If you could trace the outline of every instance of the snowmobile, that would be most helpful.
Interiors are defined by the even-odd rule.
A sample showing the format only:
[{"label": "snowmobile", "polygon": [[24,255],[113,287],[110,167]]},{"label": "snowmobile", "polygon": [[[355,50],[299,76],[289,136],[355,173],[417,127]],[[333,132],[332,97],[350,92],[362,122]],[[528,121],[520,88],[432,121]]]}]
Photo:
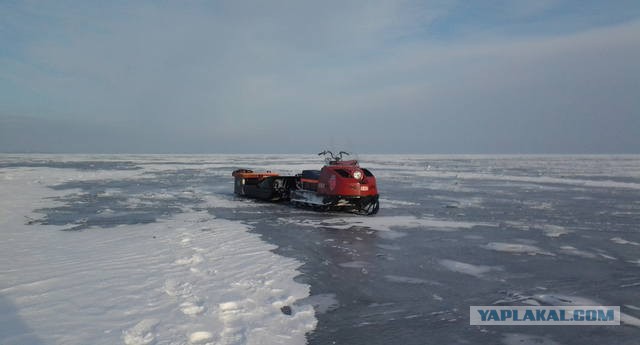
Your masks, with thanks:
[{"label": "snowmobile", "polygon": [[257,172],[247,169],[240,169],[233,171],[232,175],[235,179],[234,188],[235,195],[244,196],[269,201],[286,201],[298,207],[305,207],[320,211],[340,210],[359,214],[370,215],[376,214],[379,209],[379,197],[377,189],[375,176],[367,169],[360,167],[357,160],[343,160],[349,153],[342,151],[336,154],[330,151],[324,151],[317,154],[325,157],[326,164],[319,170],[305,170],[294,176],[283,176],[269,171],[263,172]]}]

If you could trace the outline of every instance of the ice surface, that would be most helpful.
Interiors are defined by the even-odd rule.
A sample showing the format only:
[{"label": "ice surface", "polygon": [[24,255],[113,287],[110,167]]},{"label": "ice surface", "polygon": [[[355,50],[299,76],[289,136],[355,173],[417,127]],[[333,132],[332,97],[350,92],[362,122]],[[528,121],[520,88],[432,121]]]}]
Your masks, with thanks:
[{"label": "ice surface", "polygon": [[503,335],[502,343],[506,345],[559,345],[561,344],[547,337],[534,335],[525,334],[517,333],[507,333]]},{"label": "ice surface", "polygon": [[[640,223],[640,156],[477,156],[363,155],[360,162],[377,176],[381,197],[381,212],[373,217],[318,212],[234,197],[231,171],[237,167],[297,174],[301,169],[318,169],[321,162],[313,155],[0,155],[0,344],[9,344],[402,344],[572,344],[599,343],[636,344],[640,335],[638,302]],[[492,305],[587,303],[622,306],[623,327],[482,328],[468,326],[468,305]]]},{"label": "ice surface", "polygon": [[295,305],[312,305],[318,314],[323,314],[336,309],[339,308],[340,305],[336,298],[335,294],[328,293],[326,294],[321,294],[313,295],[301,300],[297,301]]},{"label": "ice surface", "polygon": [[606,188],[640,189],[640,183],[622,182],[607,180],[596,181],[592,180],[587,180],[567,178],[561,178],[545,176],[532,177],[487,174],[467,173],[459,173],[452,176],[450,173],[421,173],[420,176],[429,177],[454,177],[458,179],[489,180],[523,182],[539,184],[552,184],[591,187]]},{"label": "ice surface", "polygon": [[435,219],[431,218],[420,218],[413,216],[378,216],[374,217],[340,216],[335,216],[330,219],[318,220],[306,220],[294,221],[287,219],[281,219],[282,223],[296,222],[296,224],[321,228],[343,229],[349,229],[355,227],[363,227],[380,231],[391,231],[395,228],[402,229],[419,229],[441,231],[452,231],[458,229],[469,229],[478,226],[495,226],[494,224],[478,222],[473,222]]}]

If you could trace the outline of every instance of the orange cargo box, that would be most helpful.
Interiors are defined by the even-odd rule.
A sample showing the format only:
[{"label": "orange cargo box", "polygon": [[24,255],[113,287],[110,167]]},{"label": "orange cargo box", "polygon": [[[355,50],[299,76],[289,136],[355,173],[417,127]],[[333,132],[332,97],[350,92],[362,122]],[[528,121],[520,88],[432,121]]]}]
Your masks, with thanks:
[{"label": "orange cargo box", "polygon": [[271,171],[263,172],[255,172],[250,170],[246,170],[242,169],[243,170],[237,170],[232,173],[232,176],[237,178],[250,179],[263,179],[267,177],[278,176],[279,176],[279,174],[270,172]]}]

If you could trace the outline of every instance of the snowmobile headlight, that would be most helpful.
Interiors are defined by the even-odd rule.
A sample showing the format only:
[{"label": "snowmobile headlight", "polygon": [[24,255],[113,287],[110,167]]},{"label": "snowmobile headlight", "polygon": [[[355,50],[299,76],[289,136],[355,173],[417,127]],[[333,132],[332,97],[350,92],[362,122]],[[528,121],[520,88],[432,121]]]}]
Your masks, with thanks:
[{"label": "snowmobile headlight", "polygon": [[360,171],[356,171],[353,173],[353,177],[358,180],[361,180],[363,176],[362,172]]}]

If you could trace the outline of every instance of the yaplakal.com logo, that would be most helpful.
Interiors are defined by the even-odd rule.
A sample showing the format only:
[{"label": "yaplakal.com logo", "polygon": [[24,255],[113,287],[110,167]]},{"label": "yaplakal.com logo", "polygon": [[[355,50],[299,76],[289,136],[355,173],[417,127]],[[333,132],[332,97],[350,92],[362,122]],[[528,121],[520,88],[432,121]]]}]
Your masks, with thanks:
[{"label": "yaplakal.com logo", "polygon": [[470,306],[470,325],[620,325],[620,306]]}]

